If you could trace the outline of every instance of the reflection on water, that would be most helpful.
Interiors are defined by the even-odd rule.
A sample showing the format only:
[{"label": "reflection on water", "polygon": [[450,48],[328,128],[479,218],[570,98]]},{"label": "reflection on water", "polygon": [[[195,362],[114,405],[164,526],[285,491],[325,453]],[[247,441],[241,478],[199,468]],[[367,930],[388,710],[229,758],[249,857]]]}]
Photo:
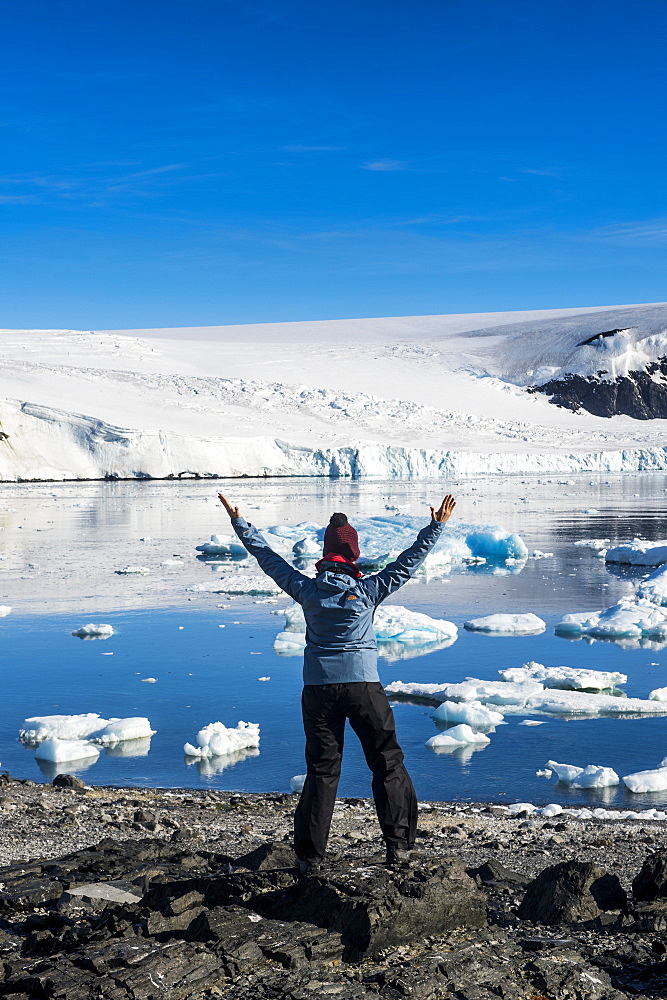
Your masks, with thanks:
[{"label": "reflection on water", "polygon": [[203,778],[212,778],[229,768],[251,757],[258,757],[260,753],[259,748],[247,748],[225,755],[208,758],[196,758],[188,756],[184,756],[184,762],[189,766],[195,765],[199,774]]},{"label": "reflection on water", "polygon": [[491,744],[477,744],[467,744],[459,746],[436,746],[428,748],[430,752],[437,756],[445,755],[452,758],[462,765],[468,763],[475,753],[486,749]]},{"label": "reflection on water", "polygon": [[58,774],[77,774],[86,771],[97,763],[98,758],[88,756],[79,760],[71,760],[59,762],[53,762],[39,758],[35,758],[36,763],[41,773],[51,782]]},{"label": "reflection on water", "polygon": [[106,748],[106,755],[112,758],[116,757],[125,758],[143,757],[148,755],[151,745],[151,737],[139,738],[141,739],[126,740],[115,744]]}]

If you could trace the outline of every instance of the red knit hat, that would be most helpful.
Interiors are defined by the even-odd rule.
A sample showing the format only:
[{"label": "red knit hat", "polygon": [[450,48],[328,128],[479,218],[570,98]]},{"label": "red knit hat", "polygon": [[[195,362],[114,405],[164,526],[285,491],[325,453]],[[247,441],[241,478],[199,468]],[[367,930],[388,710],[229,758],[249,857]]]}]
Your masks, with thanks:
[{"label": "red knit hat", "polygon": [[357,531],[348,523],[347,516],[342,513],[333,513],[325,532],[323,550],[324,557],[330,554],[336,554],[341,556],[353,563],[359,558],[360,554]]}]

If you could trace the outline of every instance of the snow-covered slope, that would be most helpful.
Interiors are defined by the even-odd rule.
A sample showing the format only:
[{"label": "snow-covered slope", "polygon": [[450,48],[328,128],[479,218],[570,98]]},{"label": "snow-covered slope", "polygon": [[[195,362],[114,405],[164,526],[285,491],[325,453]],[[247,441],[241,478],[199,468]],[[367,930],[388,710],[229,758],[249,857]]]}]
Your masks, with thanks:
[{"label": "snow-covered slope", "polygon": [[444,477],[479,473],[604,472],[667,468],[667,423],[661,419],[640,422],[626,415],[605,418],[571,410],[605,394],[599,413],[642,399],[641,417],[662,415],[662,358],[667,356],[667,304],[531,312],[372,319],[162,330],[89,332],[54,330],[0,331],[0,480],[270,475],[412,475]]}]

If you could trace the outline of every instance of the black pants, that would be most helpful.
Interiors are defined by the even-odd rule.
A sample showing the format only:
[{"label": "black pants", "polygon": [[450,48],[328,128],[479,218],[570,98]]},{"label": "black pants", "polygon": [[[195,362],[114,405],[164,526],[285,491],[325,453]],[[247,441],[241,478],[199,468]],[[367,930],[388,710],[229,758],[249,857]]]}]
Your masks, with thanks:
[{"label": "black pants", "polygon": [[373,774],[372,787],[378,818],[386,844],[403,848],[413,847],[416,833],[417,802],[413,785],[403,762],[404,756],[396,738],[394,717],[382,685],[377,681],[320,685],[308,685],[303,688],[302,707],[306,744],[307,776],[295,814],[294,825],[296,854],[303,859],[324,858],[341,769],[346,718],[360,740],[367,763]]}]

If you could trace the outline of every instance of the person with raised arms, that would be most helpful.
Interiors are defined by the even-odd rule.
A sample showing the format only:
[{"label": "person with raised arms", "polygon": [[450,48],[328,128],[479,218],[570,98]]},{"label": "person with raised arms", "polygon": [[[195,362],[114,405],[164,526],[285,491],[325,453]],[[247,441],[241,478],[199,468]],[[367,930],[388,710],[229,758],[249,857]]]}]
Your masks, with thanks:
[{"label": "person with raised arms", "polygon": [[439,538],[456,505],[453,495],[446,495],[438,509],[431,507],[431,520],[418,534],[415,542],[380,572],[364,577],[356,565],[360,555],[357,533],[343,513],[333,513],[325,532],[322,558],[317,562],[315,578],[299,572],[269,546],[257,528],[247,522],[222,493],[218,495],[244,548],[256,558],[262,570],[284,591],[302,606],[306,623],[306,644],[304,653],[302,709],[305,734],[307,774],[294,817],[294,845],[302,875],[318,873],[325,857],[341,767],[346,719],[357,736],[372,774],[372,788],[378,819],[385,842],[387,864],[410,862],[416,834],[417,800],[395,732],[395,719],[377,672],[378,655],[373,623],[375,608],[391,594],[408,582]]}]

